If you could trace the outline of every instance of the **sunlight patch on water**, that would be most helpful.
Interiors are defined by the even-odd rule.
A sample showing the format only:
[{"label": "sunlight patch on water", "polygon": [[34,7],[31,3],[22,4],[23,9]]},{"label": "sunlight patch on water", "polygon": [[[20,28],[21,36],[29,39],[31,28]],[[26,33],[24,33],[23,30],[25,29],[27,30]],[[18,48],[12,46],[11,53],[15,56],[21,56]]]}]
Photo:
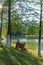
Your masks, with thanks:
[{"label": "sunlight patch on water", "polygon": [[22,42],[27,42],[28,40],[24,38],[19,40]]},{"label": "sunlight patch on water", "polygon": [[[33,41],[38,43],[39,39],[30,39],[24,38],[20,38],[19,41],[22,42]],[[2,42],[6,42],[6,37],[3,41],[2,39]],[[11,39],[13,42],[14,40],[17,41],[17,39]],[[43,39],[41,39],[41,44],[43,41]]]}]

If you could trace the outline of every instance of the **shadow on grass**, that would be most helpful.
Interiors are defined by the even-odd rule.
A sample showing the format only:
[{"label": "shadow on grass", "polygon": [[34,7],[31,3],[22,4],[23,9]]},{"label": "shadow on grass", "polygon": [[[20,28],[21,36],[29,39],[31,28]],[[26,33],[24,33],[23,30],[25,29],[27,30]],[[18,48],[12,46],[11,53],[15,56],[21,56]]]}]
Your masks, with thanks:
[{"label": "shadow on grass", "polygon": [[10,50],[10,54],[16,57],[17,61],[22,65],[40,65],[39,60],[31,55],[31,54],[26,51],[17,50],[13,48],[10,48],[12,49],[8,49]]},{"label": "shadow on grass", "polygon": [[8,49],[3,47],[2,46],[3,50],[1,52],[0,61],[1,59],[3,64],[1,64],[1,65],[5,64],[3,65],[41,65],[38,59],[34,57],[29,53],[27,52],[29,51],[16,50],[18,49],[13,48],[13,47]]},{"label": "shadow on grass", "polygon": [[10,50],[4,47],[3,48],[3,44],[1,42],[2,51],[0,53],[1,53],[0,57],[0,61],[2,61],[1,65],[4,65],[2,64],[7,65],[14,65],[13,61],[11,60],[8,50]]}]

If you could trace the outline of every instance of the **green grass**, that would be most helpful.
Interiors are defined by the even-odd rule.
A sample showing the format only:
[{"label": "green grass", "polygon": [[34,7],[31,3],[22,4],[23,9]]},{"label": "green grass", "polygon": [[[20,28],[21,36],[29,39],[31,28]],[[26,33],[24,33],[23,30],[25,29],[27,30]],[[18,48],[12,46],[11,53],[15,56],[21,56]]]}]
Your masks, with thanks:
[{"label": "green grass", "polygon": [[26,43],[27,47],[31,48],[36,49],[38,44],[35,42],[31,40],[32,41],[27,41]]},{"label": "green grass", "polygon": [[0,65],[43,65],[43,57],[40,58],[32,55],[31,53],[27,51],[23,51],[19,49],[20,50],[15,49],[14,47],[8,48],[10,49],[5,48],[1,43],[0,46]]},{"label": "green grass", "polygon": [[[32,48],[37,50],[38,48],[38,42],[32,41],[34,40],[28,40],[30,41],[26,42],[27,47]],[[43,50],[43,43],[41,43],[41,50]]]}]

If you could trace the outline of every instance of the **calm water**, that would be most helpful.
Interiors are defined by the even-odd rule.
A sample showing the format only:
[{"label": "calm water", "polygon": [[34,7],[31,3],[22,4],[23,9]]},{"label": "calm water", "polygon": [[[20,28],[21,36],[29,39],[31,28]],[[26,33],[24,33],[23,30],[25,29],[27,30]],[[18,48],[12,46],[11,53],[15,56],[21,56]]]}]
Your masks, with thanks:
[{"label": "calm water", "polygon": [[[37,42],[38,44],[39,39],[32,39],[20,38],[19,41],[23,42],[32,41]],[[13,41],[17,41],[17,39],[10,39]],[[6,39],[5,39],[3,40],[2,41],[2,42],[6,42]],[[41,39],[41,44],[43,41],[43,39]]]},{"label": "calm water", "polygon": [[[38,43],[39,39],[29,39],[23,38],[21,39],[20,40],[20,41],[25,42],[29,41],[33,41]],[[43,39],[41,39],[41,44],[43,41]]]}]

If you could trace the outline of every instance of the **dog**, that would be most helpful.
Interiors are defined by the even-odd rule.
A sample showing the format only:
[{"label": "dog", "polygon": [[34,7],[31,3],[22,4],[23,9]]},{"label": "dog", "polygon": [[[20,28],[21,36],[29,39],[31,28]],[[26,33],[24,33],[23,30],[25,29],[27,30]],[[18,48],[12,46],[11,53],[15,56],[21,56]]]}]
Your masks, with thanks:
[{"label": "dog", "polygon": [[21,48],[23,51],[25,48],[25,42],[22,43],[16,42],[16,49]]}]

